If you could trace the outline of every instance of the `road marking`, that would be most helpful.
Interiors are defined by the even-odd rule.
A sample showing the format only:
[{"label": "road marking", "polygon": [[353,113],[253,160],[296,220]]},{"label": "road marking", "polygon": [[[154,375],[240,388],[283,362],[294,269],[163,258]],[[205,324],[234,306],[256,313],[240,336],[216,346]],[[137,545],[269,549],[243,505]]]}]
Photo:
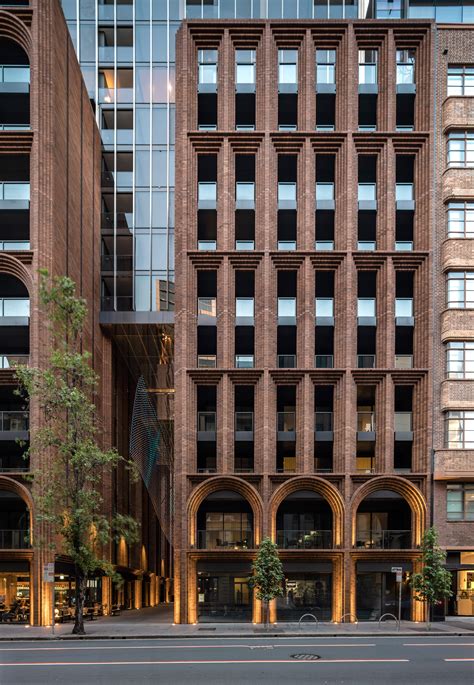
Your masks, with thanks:
[{"label": "road marking", "polygon": [[[225,649],[243,648],[252,650],[260,648],[266,649],[271,648],[286,649],[296,647],[313,647],[343,648],[376,647],[375,643],[367,644],[325,644],[297,644],[287,645],[279,644],[269,645],[248,645],[244,644],[224,645],[135,645],[126,647],[127,650],[156,650],[179,649],[216,649],[220,648]],[[66,651],[119,650],[123,650],[125,646],[104,646],[88,646],[34,647],[13,647],[0,647],[0,652],[33,651]]]},{"label": "road marking", "polygon": [[215,665],[238,664],[294,664],[307,663],[318,664],[322,663],[327,664],[341,664],[346,663],[351,664],[356,663],[360,664],[365,663],[409,663],[409,659],[382,659],[321,659],[317,661],[298,661],[291,659],[271,660],[204,660],[182,661],[119,661],[97,662],[36,662],[14,663],[6,663],[0,664],[0,667],[16,667],[61,666],[108,666],[117,665],[121,666],[130,665]]},{"label": "road marking", "polygon": [[474,643],[404,643],[403,647],[404,646],[427,647],[449,646],[452,647],[474,647]]},{"label": "road marking", "polygon": [[445,658],[444,661],[449,662],[473,662],[474,660],[474,658]]}]

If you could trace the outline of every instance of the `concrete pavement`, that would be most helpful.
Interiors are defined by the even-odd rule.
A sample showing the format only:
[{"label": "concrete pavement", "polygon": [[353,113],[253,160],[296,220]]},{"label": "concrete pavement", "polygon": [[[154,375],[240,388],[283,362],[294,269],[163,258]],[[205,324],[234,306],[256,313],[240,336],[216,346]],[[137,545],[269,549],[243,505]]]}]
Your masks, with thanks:
[{"label": "concrete pavement", "polygon": [[[164,605],[154,608],[124,611],[119,617],[103,617],[94,621],[86,621],[85,626],[87,637],[92,639],[121,638],[168,638],[223,637],[227,638],[240,637],[257,637],[265,633],[263,627],[247,623],[202,623],[195,625],[173,625],[172,605]],[[269,633],[276,635],[316,636],[323,635],[345,636],[356,635],[408,635],[427,634],[425,623],[402,622],[398,632],[394,620],[385,621],[380,625],[376,622],[361,622],[357,624],[349,624],[317,623],[309,620],[298,627],[298,623],[279,623],[270,627]],[[49,639],[53,636],[50,628],[10,624],[0,624],[0,640],[13,640]],[[466,620],[462,619],[431,624],[430,634],[439,635],[474,635],[474,619]],[[56,624],[54,637],[79,639],[71,635],[72,623]]]},{"label": "concrete pavement", "polygon": [[300,683],[318,682],[349,685],[390,684],[410,681],[410,685],[438,684],[471,685],[474,680],[474,638],[423,636],[404,637],[348,637],[337,639],[320,636],[316,638],[261,637],[257,640],[212,638],[206,639],[129,640],[118,644],[116,640],[69,642],[4,642],[0,644],[0,682],[4,685],[66,683],[72,685],[94,682],[102,684],[125,685],[140,683],[187,683],[212,685],[260,683],[287,684],[290,678]]}]

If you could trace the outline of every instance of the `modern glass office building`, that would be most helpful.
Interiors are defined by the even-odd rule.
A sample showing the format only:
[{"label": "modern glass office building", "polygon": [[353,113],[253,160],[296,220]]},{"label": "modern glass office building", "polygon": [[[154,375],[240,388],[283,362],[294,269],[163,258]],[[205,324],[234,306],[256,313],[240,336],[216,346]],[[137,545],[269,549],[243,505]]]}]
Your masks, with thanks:
[{"label": "modern glass office building", "polygon": [[474,2],[408,2],[401,0],[227,0],[74,0],[63,0],[63,8],[91,98],[94,102],[104,148],[102,183],[102,319],[108,323],[171,323],[174,304],[174,134],[175,112],[175,36],[182,18],[197,19],[273,18],[278,19],[434,18],[441,22],[474,22]]}]

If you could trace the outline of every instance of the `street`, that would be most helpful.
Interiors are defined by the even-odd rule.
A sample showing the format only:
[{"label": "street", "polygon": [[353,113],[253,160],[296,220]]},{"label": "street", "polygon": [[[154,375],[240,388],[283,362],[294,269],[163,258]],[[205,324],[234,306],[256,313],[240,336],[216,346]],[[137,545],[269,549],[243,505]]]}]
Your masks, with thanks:
[{"label": "street", "polygon": [[474,639],[467,637],[420,637],[350,637],[290,638],[260,637],[243,639],[203,638],[156,640],[149,639],[58,641],[5,641],[0,643],[0,684],[5,685],[63,683],[74,685],[86,683],[102,684],[169,683],[178,684],[267,683],[310,682],[355,684],[380,683],[398,683],[414,685],[425,683],[473,684],[474,680]]}]

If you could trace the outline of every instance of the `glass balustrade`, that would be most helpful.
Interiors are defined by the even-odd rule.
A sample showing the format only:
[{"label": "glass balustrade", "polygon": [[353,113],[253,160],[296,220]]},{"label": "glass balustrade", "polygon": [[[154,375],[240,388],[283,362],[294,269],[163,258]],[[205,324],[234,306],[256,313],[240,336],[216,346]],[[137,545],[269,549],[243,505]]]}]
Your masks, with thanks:
[{"label": "glass balustrade", "polygon": [[375,432],[375,413],[373,412],[359,411],[361,412],[357,412],[357,432]]},{"label": "glass balustrade", "polygon": [[286,432],[290,433],[296,431],[296,413],[289,411],[285,411],[283,412],[277,412],[277,428],[278,432]]},{"label": "glass balustrade", "polygon": [[277,530],[277,546],[282,549],[331,549],[333,546],[333,535],[332,530],[288,530]]},{"label": "glass balustrade", "polygon": [[0,298],[0,316],[5,317],[30,317],[30,302],[29,298]]},{"label": "glass balustrade", "polygon": [[29,430],[29,416],[28,412],[20,411],[0,411],[0,431],[7,432],[24,432]]},{"label": "glass balustrade", "polygon": [[0,65],[0,83],[30,83],[30,67],[22,65]]},{"label": "glass balustrade", "polygon": [[30,182],[2,182],[0,185],[0,200],[9,201],[29,201],[30,197]]},{"label": "glass balustrade", "polygon": [[358,530],[356,537],[356,547],[361,547],[369,549],[408,549],[412,547],[410,530],[376,530],[370,531],[362,530]]}]

